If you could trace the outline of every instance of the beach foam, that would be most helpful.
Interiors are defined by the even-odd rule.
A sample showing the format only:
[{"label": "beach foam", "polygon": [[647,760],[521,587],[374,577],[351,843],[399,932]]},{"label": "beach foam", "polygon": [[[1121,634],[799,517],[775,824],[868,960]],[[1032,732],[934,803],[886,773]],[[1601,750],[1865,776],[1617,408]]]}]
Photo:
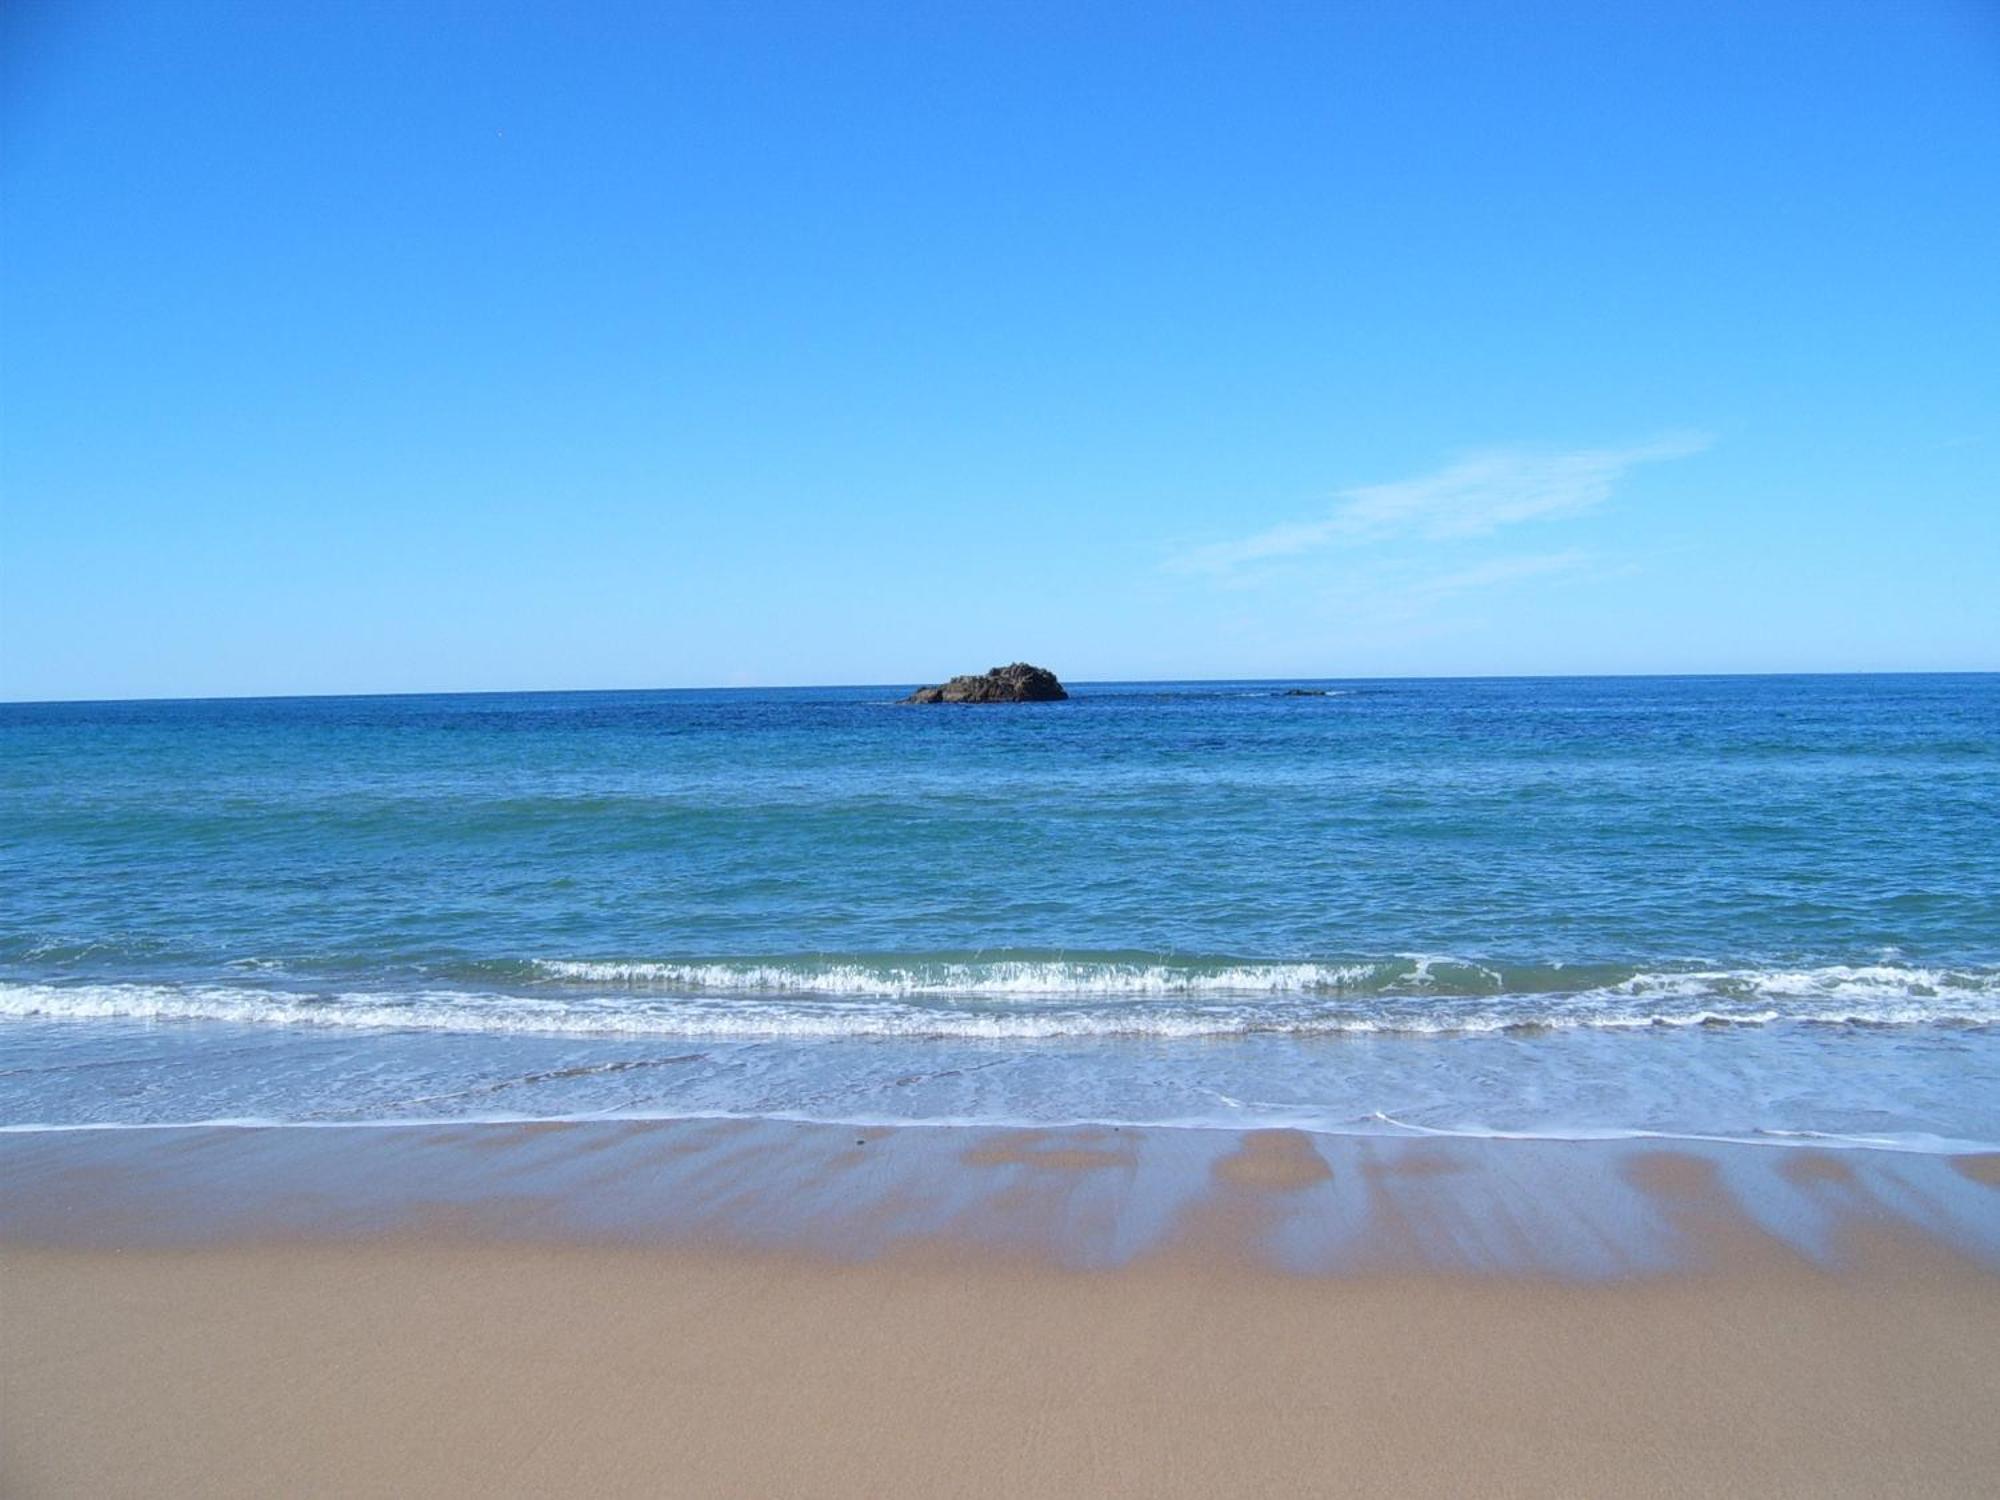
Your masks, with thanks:
[{"label": "beach foam", "polygon": [[1727,1025],[1988,1026],[2000,1023],[2000,973],[1890,965],[1645,971],[1585,989],[1472,995],[1432,989],[1439,964],[1501,975],[1458,960],[1419,959],[1377,964],[1285,964],[1185,967],[1080,962],[862,966],[855,964],[542,962],[539,969],[567,982],[619,987],[610,992],[541,994],[434,989],[311,991],[248,985],[132,983],[0,983],[0,1019],[218,1021],[257,1025],[730,1038],[926,1037],[1023,1041],[1100,1037],[1195,1039],[1253,1035],[1444,1035],[1586,1028],[1606,1030]]}]

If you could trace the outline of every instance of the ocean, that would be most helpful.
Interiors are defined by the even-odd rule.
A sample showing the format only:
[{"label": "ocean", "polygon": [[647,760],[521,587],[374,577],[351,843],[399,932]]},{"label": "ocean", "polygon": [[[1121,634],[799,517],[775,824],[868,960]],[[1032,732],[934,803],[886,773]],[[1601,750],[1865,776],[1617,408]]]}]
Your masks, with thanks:
[{"label": "ocean", "polygon": [[1076,684],[1061,704],[905,707],[902,687],[0,705],[0,1128],[728,1116],[882,1123],[1108,1123],[1560,1137],[1643,1135],[1949,1150],[2000,1146],[2000,675]]}]

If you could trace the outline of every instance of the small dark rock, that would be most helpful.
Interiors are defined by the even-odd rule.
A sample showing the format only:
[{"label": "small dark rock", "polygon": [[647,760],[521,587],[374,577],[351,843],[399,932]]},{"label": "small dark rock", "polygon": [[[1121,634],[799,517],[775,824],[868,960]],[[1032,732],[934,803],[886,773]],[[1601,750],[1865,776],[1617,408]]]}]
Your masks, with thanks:
[{"label": "small dark rock", "polygon": [[978,675],[958,676],[943,684],[919,689],[903,701],[910,703],[977,703],[1054,701],[1067,699],[1068,694],[1054,674],[1046,669],[1023,663],[1015,663]]},{"label": "small dark rock", "polygon": [[1290,697],[1323,697],[1328,696],[1327,690],[1321,689],[1293,687],[1283,691],[1279,696]]}]

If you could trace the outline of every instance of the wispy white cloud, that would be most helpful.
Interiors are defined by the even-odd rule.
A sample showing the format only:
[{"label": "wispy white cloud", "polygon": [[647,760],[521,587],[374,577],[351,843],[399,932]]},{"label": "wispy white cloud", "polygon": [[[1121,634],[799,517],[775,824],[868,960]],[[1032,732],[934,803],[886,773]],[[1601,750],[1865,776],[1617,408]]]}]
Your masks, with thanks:
[{"label": "wispy white cloud", "polygon": [[1573,571],[1589,562],[1589,554],[1576,548],[1556,553],[1496,557],[1469,567],[1423,579],[1408,586],[1404,591],[1405,599],[1419,603],[1435,603],[1453,595],[1507,584],[1530,578]]},{"label": "wispy white cloud", "polygon": [[1637,465],[1688,456],[1708,447],[1710,439],[1702,434],[1678,434],[1635,446],[1551,453],[1509,449],[1480,452],[1435,472],[1402,481],[1351,488],[1341,493],[1327,513],[1316,519],[1284,523],[1240,539],[1193,549],[1168,561],[1173,571],[1226,574],[1261,563],[1335,546],[1414,539],[1446,541],[1482,537],[1517,523],[1573,515],[1604,503],[1625,473]]}]

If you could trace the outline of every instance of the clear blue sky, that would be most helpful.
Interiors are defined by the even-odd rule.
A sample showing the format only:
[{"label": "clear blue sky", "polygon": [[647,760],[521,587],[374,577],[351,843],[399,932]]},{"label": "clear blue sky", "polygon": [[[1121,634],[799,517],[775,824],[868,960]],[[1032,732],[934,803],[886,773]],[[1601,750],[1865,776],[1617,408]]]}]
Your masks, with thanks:
[{"label": "clear blue sky", "polygon": [[912,681],[1026,656],[1074,678],[2000,667],[2000,6],[1980,0],[1146,5],[9,3],[5,18],[0,698]]}]

